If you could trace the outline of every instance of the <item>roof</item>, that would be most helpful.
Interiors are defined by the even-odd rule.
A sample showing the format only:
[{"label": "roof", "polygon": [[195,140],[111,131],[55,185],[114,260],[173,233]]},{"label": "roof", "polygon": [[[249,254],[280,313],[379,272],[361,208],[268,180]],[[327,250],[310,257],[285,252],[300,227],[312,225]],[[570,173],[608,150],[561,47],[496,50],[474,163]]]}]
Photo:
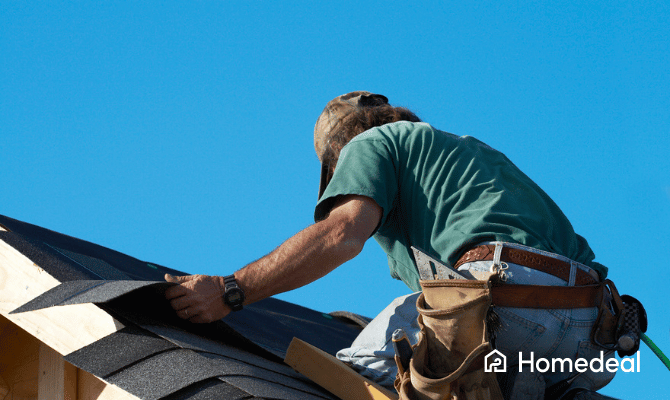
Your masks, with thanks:
[{"label": "roof", "polygon": [[0,313],[63,355],[65,361],[141,399],[250,399],[261,398],[284,399],[330,399],[334,397],[282,362],[292,338],[297,337],[331,354],[350,344],[363,327],[345,318],[324,313],[272,298],[252,304],[220,321],[209,324],[192,324],[177,318],[162,294],[171,284],[163,280],[163,274],[186,275],[179,271],[137,259],[107,248],[0,215],[0,252],[6,285],[0,285]]}]

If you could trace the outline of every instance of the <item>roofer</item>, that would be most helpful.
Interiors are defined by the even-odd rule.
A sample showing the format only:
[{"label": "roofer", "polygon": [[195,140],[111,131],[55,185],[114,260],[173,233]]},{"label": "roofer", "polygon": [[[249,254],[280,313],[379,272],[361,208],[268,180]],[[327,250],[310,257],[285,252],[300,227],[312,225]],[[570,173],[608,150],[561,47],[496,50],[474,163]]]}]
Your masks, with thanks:
[{"label": "roofer", "polygon": [[[340,96],[329,102],[316,122],[314,137],[316,151],[322,167],[318,201],[315,211],[315,223],[295,235],[268,255],[227,277],[209,276],[165,277],[181,284],[168,290],[167,296],[179,317],[198,323],[216,321],[246,304],[311,283],[357,255],[372,235],[387,254],[391,275],[407,284],[417,294],[397,300],[364,330],[352,347],[338,355],[371,378],[388,385],[397,374],[389,337],[396,327],[404,327],[415,347],[411,374],[401,368],[396,387],[410,398],[414,389],[424,398],[446,398],[439,391],[457,392],[473,382],[462,377],[472,369],[481,372],[476,379],[494,398],[500,396],[496,389],[485,388],[493,383],[480,365],[494,329],[483,322],[493,302],[498,325],[494,346],[507,357],[508,372],[519,363],[519,351],[525,357],[570,359],[599,357],[602,349],[591,342],[591,332],[599,314],[593,288],[605,279],[608,269],[594,261],[595,256],[585,239],[578,235],[557,205],[504,155],[471,136],[460,137],[435,129],[406,108],[391,106],[385,96],[359,91]],[[534,374],[538,386],[522,396],[544,398],[545,388],[561,382],[570,382],[573,388],[596,390],[608,383],[615,376],[606,369],[602,372]],[[455,285],[420,275],[413,259],[411,245],[418,248],[472,280],[473,286]],[[509,395],[515,373],[499,376],[504,394]],[[497,292],[498,288],[515,287],[517,295]],[[611,351],[605,353],[605,361],[613,355]],[[536,285],[544,285],[539,296]],[[417,306],[422,314],[417,323]],[[453,382],[458,377],[461,389]]]}]

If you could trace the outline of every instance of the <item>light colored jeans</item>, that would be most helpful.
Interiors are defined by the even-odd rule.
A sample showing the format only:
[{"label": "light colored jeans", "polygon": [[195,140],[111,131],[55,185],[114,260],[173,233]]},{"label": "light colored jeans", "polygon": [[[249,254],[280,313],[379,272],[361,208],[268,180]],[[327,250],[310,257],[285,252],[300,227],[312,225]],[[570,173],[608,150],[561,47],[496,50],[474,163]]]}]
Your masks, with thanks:
[{"label": "light colored jeans", "polygon": [[[601,349],[590,342],[590,333],[597,316],[597,308],[567,309],[542,309],[495,307],[502,324],[496,336],[495,347],[507,356],[507,371],[518,371],[520,351],[524,360],[529,360],[532,352],[534,359],[556,359],[599,358]],[[396,299],[385,309],[360,333],[351,346],[338,352],[337,358],[350,364],[362,375],[386,387],[392,387],[397,371],[391,337],[396,328],[404,328],[413,346],[417,343],[419,331],[416,306],[419,292]],[[549,372],[543,374],[547,387],[562,380],[579,375],[570,386],[596,390],[613,380],[614,373],[607,372],[595,373],[587,369],[585,373]],[[568,282],[549,274],[507,262],[507,282],[511,284],[525,284],[567,286]],[[459,269],[464,276],[477,275],[477,271],[489,271],[494,261],[479,261],[462,265]],[[509,246],[566,260],[564,257],[511,243]],[[573,268],[589,268],[573,262]],[[615,355],[605,353],[604,362]]]}]

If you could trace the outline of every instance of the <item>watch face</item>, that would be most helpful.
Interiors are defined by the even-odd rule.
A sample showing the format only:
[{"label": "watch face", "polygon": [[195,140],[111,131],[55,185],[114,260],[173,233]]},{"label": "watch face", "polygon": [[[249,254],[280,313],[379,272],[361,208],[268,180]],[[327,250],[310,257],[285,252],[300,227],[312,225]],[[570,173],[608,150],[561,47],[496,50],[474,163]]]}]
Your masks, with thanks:
[{"label": "watch face", "polygon": [[242,294],[238,291],[237,290],[233,290],[232,292],[227,295],[227,298],[228,302],[232,303],[236,303],[241,302],[242,298]]},{"label": "watch face", "polygon": [[244,292],[239,288],[235,287],[226,291],[224,299],[227,304],[231,306],[235,306],[239,305],[241,306],[244,300]]}]

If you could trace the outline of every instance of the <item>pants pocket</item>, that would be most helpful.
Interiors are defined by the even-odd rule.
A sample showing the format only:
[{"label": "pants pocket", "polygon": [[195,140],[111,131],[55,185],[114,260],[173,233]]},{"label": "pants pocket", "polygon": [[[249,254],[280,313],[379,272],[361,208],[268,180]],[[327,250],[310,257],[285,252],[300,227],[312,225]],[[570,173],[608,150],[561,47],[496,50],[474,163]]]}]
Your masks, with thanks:
[{"label": "pants pocket", "polygon": [[591,369],[591,360],[600,358],[601,354],[602,348],[594,344],[589,340],[579,341],[578,358],[589,360],[589,368],[577,378],[571,387],[579,387],[595,391],[607,385],[614,377],[617,372],[611,372],[606,368],[607,360],[616,356],[614,354],[605,352],[602,359],[602,363],[594,361],[593,366],[597,372]]},{"label": "pants pocket", "polygon": [[546,327],[523,316],[528,313],[529,309],[519,309],[503,307],[496,307],[495,310],[500,319],[500,326],[496,334],[495,343],[495,348],[502,352],[507,356],[508,364],[514,365],[518,360],[519,352],[525,352],[533,348],[533,346],[546,330]]}]

